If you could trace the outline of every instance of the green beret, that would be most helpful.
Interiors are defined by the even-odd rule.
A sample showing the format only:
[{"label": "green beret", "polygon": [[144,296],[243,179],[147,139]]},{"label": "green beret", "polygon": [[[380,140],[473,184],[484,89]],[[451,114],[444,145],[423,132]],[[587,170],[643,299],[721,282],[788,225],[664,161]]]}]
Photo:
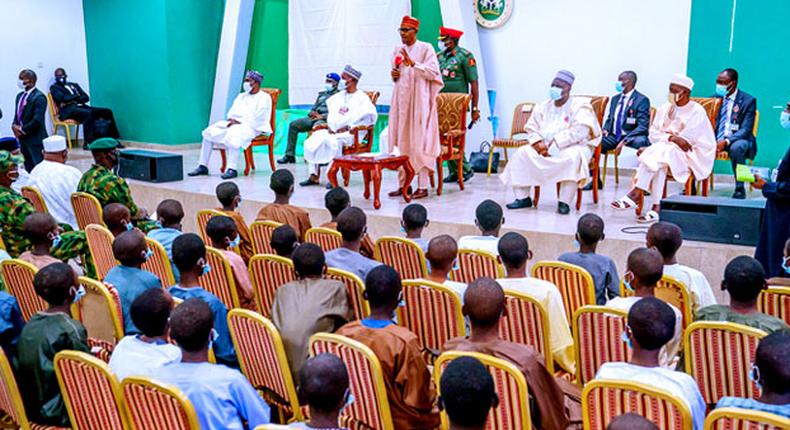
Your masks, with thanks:
[{"label": "green beret", "polygon": [[106,138],[101,138],[94,141],[88,145],[88,149],[92,151],[97,150],[109,150],[114,149],[118,147],[119,143],[116,139],[108,137],[104,137]]},{"label": "green beret", "polygon": [[24,158],[20,155],[14,155],[7,151],[0,151],[0,171],[5,172],[9,170],[13,165],[19,165],[24,163]]}]

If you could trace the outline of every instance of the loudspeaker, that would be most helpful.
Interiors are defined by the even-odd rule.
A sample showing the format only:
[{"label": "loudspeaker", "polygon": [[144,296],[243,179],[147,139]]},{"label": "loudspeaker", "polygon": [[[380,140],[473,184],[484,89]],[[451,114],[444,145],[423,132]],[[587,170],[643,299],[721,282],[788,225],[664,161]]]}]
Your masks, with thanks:
[{"label": "loudspeaker", "polygon": [[182,156],[177,154],[167,153],[138,149],[120,150],[119,159],[119,176],[127,178],[156,183],[178,181],[183,179],[183,163]]},{"label": "loudspeaker", "polygon": [[755,246],[759,238],[765,204],[765,200],[740,200],[728,198],[689,196],[675,195],[661,200],[660,220],[671,222],[678,225],[683,231],[684,239],[709,242],[751,246]]}]

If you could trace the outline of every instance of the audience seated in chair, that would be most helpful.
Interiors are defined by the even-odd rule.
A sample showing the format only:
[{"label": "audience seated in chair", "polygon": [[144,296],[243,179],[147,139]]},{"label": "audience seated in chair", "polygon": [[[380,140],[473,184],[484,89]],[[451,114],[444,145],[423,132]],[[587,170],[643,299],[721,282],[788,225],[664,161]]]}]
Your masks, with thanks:
[{"label": "audience seated in chair", "polygon": [[167,291],[161,288],[147,289],[135,299],[131,306],[130,313],[134,325],[140,330],[140,334],[124,336],[114,348],[109,363],[109,367],[119,381],[129,376],[151,376],[158,368],[171,363],[181,362],[181,352],[179,348],[169,342],[169,318],[174,305],[172,297]]},{"label": "audience seated in chair", "polygon": [[444,285],[450,288],[458,294],[461,299],[463,299],[467,285],[463,283],[450,280],[449,276],[452,271],[457,268],[458,247],[456,242],[450,235],[440,235],[431,239],[428,245],[428,250],[426,257],[430,265],[430,269],[427,279]]},{"label": "audience seated in chair", "polygon": [[213,350],[218,363],[236,367],[238,362],[229,331],[227,321],[227,314],[228,310],[219,298],[202,288],[199,283],[199,277],[207,273],[212,269],[206,261],[206,247],[198,235],[191,233],[185,233],[177,238],[173,244],[173,253],[174,261],[181,274],[181,281],[168,289],[172,296],[181,300],[187,300],[191,298],[199,298],[208,304],[214,316],[214,322],[213,327],[217,334],[213,342]]},{"label": "audience seated in chair", "polygon": [[292,227],[286,223],[273,230],[270,242],[271,247],[272,247],[277,255],[291,259],[292,255],[295,250],[300,244],[296,233]]},{"label": "audience seated in chair", "polygon": [[691,412],[695,430],[702,430],[706,411],[706,406],[696,383],[692,377],[685,373],[668,369],[663,366],[660,359],[661,352],[667,344],[675,335],[679,319],[670,305],[654,297],[637,298],[637,300],[628,312],[627,320],[628,324],[622,338],[632,348],[632,357],[629,363],[617,362],[604,363],[597,372],[596,379],[609,380],[626,380],[640,383],[670,392],[686,404]]},{"label": "audience seated in chair", "polygon": [[619,275],[614,261],[610,257],[595,253],[598,243],[604,240],[604,221],[599,215],[588,213],[581,216],[577,224],[577,231],[575,235],[576,244],[579,248],[577,252],[568,252],[559,256],[558,260],[564,262],[580,266],[589,272],[593,279],[595,287],[597,305],[604,305],[608,299],[619,296]]},{"label": "audience seated in chair", "polygon": [[187,396],[197,413],[201,429],[208,430],[223,429],[242,430],[269,423],[270,417],[270,409],[249,382],[239,371],[224,366],[208,363],[209,351],[217,335],[212,323],[216,318],[208,304],[199,298],[189,298],[173,310],[170,320],[170,334],[181,350],[182,358],[180,362],[171,363],[156,370],[153,377],[179,389]]},{"label": "audience seated in chair", "polygon": [[496,280],[504,290],[513,290],[531,297],[540,302],[546,310],[550,332],[550,342],[552,353],[556,362],[569,373],[575,373],[575,362],[573,338],[570,329],[570,316],[566,315],[563,304],[563,300],[557,287],[552,283],[527,276],[527,261],[533,257],[527,239],[519,233],[509,232],[502,236],[498,244],[498,252],[506,271],[506,278]]},{"label": "audience seated in chair", "polygon": [[660,430],[655,424],[644,417],[635,413],[626,413],[613,419],[606,428],[606,430]]},{"label": "audience seated in chair", "polygon": [[270,188],[275,194],[275,198],[273,202],[262,207],[259,211],[256,219],[261,221],[270,220],[291,225],[298,234],[300,241],[304,239],[305,233],[311,228],[311,224],[308,213],[303,209],[290,204],[290,198],[294,191],[294,176],[289,170],[283,169],[278,169],[270,176]]},{"label": "audience seated in chair", "polygon": [[[350,206],[350,197],[347,191],[341,187],[335,187],[326,192],[324,200],[326,209],[330,212],[331,217],[330,221],[321,224],[320,227],[337,230],[337,219],[340,213],[345,209]],[[366,232],[363,238],[361,245],[360,252],[363,256],[370,258],[374,258],[375,247],[374,242]]]},{"label": "audience seated in chair", "polygon": [[340,429],[339,422],[339,416],[344,407],[354,400],[351,396],[348,372],[346,366],[340,358],[334,355],[326,353],[308,359],[303,366],[299,374],[299,396],[308,405],[310,420],[305,423],[294,423],[289,426],[294,429],[305,430],[322,429],[333,430]]},{"label": "audience seated in chair", "polygon": [[713,305],[702,308],[696,312],[695,321],[727,321],[749,326],[762,330],[769,334],[780,331],[790,333],[790,327],[781,319],[759,312],[757,308],[757,301],[761,291],[767,288],[765,278],[765,273],[761,264],[753,258],[748,256],[739,256],[729,262],[725,269],[724,276],[721,287],[728,292],[730,299],[729,305]]},{"label": "audience seated in chair", "polygon": [[348,207],[341,212],[337,218],[337,229],[341,234],[343,239],[341,247],[330,251],[326,253],[326,263],[328,266],[348,271],[360,277],[364,282],[368,273],[377,266],[381,265],[381,263],[370,258],[364,256],[360,253],[362,242],[367,230],[366,219],[365,213],[359,207]]},{"label": "audience seated in chair", "polygon": [[288,283],[277,288],[274,298],[271,313],[273,322],[279,331],[284,344],[288,361],[294,377],[298,375],[308,355],[309,338],[317,332],[333,332],[352,319],[352,313],[344,284],[340,281],[323,278],[325,267],[324,253],[319,246],[307,242],[293,251],[293,265],[299,280]]},{"label": "audience seated in chair", "polygon": [[70,200],[71,194],[77,191],[82,172],[72,165],[67,165],[68,155],[67,144],[65,138],[59,135],[53,135],[43,140],[44,151],[43,156],[43,161],[36,166],[29,174],[29,185],[35,186],[45,203],[48,211],[59,222],[64,223],[77,230],[78,226],[73,207]]},{"label": "audience seated in chair", "polygon": [[32,249],[24,252],[18,258],[31,264],[40,269],[50,264],[61,262],[50,254],[50,249],[55,248],[60,244],[60,233],[61,229],[51,215],[42,213],[34,213],[27,216],[23,224],[24,235],[28,238],[32,245]]},{"label": "audience seated in chair", "polygon": [[475,213],[475,224],[480,231],[480,236],[464,236],[459,239],[458,245],[459,249],[468,249],[485,251],[498,256],[497,242],[498,243],[501,226],[505,223],[502,207],[497,203],[490,199],[486,199],[477,206]]},{"label": "audience seated in chair", "polygon": [[448,364],[441,377],[440,384],[441,391],[440,406],[447,414],[449,421],[449,430],[485,430],[490,409],[498,407],[499,399],[495,390],[494,380],[484,365],[478,360],[472,357],[459,357]]},{"label": "audience seated in chair", "polygon": [[715,408],[734,407],[766,412],[790,418],[790,359],[790,334],[786,332],[776,332],[760,340],[750,374],[750,378],[757,383],[761,390],[761,396],[756,399],[747,399],[731,397],[723,397],[717,404]]},{"label": "audience seated in chair", "polygon": [[172,245],[174,240],[182,234],[182,223],[184,216],[184,211],[180,202],[173,199],[164,199],[157,207],[156,214],[158,223],[158,227],[148,232],[147,236],[162,245],[166,252],[171,265],[176,282],[180,279],[180,275],[173,262],[172,253]]},{"label": "audience seated in chair", "polygon": [[12,363],[15,359],[17,355],[17,345],[20,334],[25,324],[16,298],[5,291],[0,291],[0,347]]},{"label": "audience seated in chair", "polygon": [[364,296],[370,305],[371,315],[365,319],[351,322],[340,328],[337,333],[362,343],[369,347],[379,359],[383,372],[393,421],[395,429],[433,429],[439,425],[439,414],[435,408],[436,394],[429,369],[422,356],[419,342],[416,336],[407,329],[395,324],[393,320],[397,308],[402,299],[402,288],[400,276],[392,267],[382,265],[373,269],[366,280]]},{"label": "audience seated in chair", "polygon": [[[626,272],[623,278],[623,283],[626,289],[632,292],[634,296],[626,297],[617,297],[607,301],[606,306],[622,310],[627,312],[644,297],[655,297],[655,289],[663,274],[663,265],[661,255],[658,251],[652,248],[637,248],[628,255]],[[668,304],[671,310],[675,313],[676,321],[674,325],[674,334],[665,344],[660,353],[660,363],[662,367],[671,368],[675,366],[683,335],[682,320],[682,314],[674,305]]]},{"label": "audience seated in chair", "polygon": [[133,229],[134,225],[131,219],[131,215],[128,208],[122,204],[118,203],[110,203],[102,209],[102,220],[109,231],[116,237],[122,233]]},{"label": "audience seated in chair", "polygon": [[229,262],[232,270],[241,307],[251,310],[256,310],[252,283],[247,266],[241,256],[236,251],[240,243],[240,237],[236,226],[232,218],[225,216],[214,216],[208,222],[206,228],[206,234],[211,242],[211,246],[221,251]]},{"label": "audience seated in chair", "polygon": [[[487,354],[513,363],[524,375],[535,406],[531,407],[533,427],[547,430],[565,430],[570,423],[566,407],[573,411],[574,418],[581,421],[580,389],[570,382],[561,378],[555,379],[545,366],[545,360],[532,347],[503,340],[499,335],[499,325],[505,311],[505,296],[502,287],[492,278],[483,277],[475,280],[465,291],[463,311],[471,326],[471,333],[468,337],[452,339],[444,345],[443,351],[450,351],[454,350]],[[442,399],[447,395],[443,390]]]},{"label": "audience seated in chair", "polygon": [[428,227],[429,223],[427,209],[422,205],[418,203],[411,203],[404,208],[402,212],[401,226],[406,236],[406,238],[415,242],[419,245],[423,252],[427,254],[428,250],[428,245],[429,239],[422,237],[423,230]]},{"label": "audience seated in chair", "polygon": [[85,292],[73,270],[66,263],[54,263],[40,270],[35,276],[34,283],[36,294],[47,302],[49,307],[46,311],[35,314],[28,322],[22,331],[18,343],[18,357],[17,378],[21,382],[20,387],[28,417],[37,423],[55,426],[69,426],[69,420],[54,370],[54,357],[57,352],[67,350],[90,352],[87,342],[87,333],[83,325],[71,317],[70,310],[71,304],[78,300]]},{"label": "audience seated in chair", "polygon": [[134,324],[130,314],[130,309],[133,302],[142,292],[148,289],[163,287],[161,280],[153,274],[141,269],[142,264],[150,257],[151,253],[146,244],[144,234],[138,230],[132,230],[119,234],[113,242],[113,256],[121,263],[109,271],[104,280],[115,287],[118,292],[122,311],[125,335],[139,334],[140,330]]},{"label": "audience seated in chair", "polygon": [[215,190],[217,198],[221,205],[217,210],[221,211],[227,216],[232,218],[236,224],[238,232],[240,236],[239,250],[242,257],[247,264],[250,258],[254,255],[252,241],[252,237],[248,226],[244,218],[238,211],[238,209],[242,201],[242,197],[238,186],[233,181],[226,181],[220,183]]},{"label": "audience seated in chair", "polygon": [[779,276],[770,278],[767,282],[771,286],[790,286],[790,238],[785,242],[783,256],[781,264],[781,273],[785,276]]}]

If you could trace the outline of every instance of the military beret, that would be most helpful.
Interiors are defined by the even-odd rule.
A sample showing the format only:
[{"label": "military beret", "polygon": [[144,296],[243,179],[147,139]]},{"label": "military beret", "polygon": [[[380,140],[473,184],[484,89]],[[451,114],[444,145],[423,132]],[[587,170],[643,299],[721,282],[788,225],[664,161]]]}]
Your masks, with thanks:
[{"label": "military beret", "polygon": [[2,137],[0,140],[0,150],[12,152],[20,149],[19,144],[17,139],[13,137]]},{"label": "military beret", "polygon": [[94,141],[88,145],[88,149],[92,151],[97,150],[109,150],[114,149],[118,147],[119,143],[116,139],[108,137],[104,137],[106,138],[101,138]]},{"label": "military beret", "polygon": [[19,165],[24,163],[24,158],[20,155],[13,155],[8,151],[0,150],[0,172],[5,172],[9,170],[13,165]]}]

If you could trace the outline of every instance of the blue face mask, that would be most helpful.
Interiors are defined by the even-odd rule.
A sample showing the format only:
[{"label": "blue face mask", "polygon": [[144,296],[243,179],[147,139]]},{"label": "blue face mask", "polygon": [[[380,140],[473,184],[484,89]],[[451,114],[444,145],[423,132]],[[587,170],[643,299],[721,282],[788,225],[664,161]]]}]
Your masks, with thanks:
[{"label": "blue face mask", "polygon": [[346,82],[342,80],[338,83],[338,87],[337,87],[339,91],[342,91],[346,89]]},{"label": "blue face mask", "polygon": [[144,258],[146,261],[151,258],[152,254],[153,256],[153,252],[150,248],[148,249],[147,249],[145,253]]},{"label": "blue face mask", "polygon": [[335,88],[334,84],[328,83],[326,83],[325,86],[325,91],[330,92]]},{"label": "blue face mask", "polygon": [[240,235],[237,235],[229,244],[228,246],[231,248],[235,248],[239,246],[240,242]]},{"label": "blue face mask", "polygon": [[631,284],[631,282],[629,279],[628,274],[632,272],[628,272],[624,275],[623,279],[623,283],[626,288],[629,292],[633,292],[635,291]]},{"label": "blue face mask", "polygon": [[134,227],[134,225],[130,222],[129,221],[126,225],[126,229],[127,231],[131,231]]},{"label": "blue face mask", "polygon": [[208,345],[208,349],[212,349],[214,343],[218,338],[219,337],[218,333],[213,327],[210,333]]},{"label": "blue face mask", "polygon": [[790,274],[790,257],[784,257],[781,264],[782,269],[788,274]]},{"label": "blue face mask", "polygon": [[72,303],[77,303],[86,293],[86,291],[83,285],[79,285],[76,289]]},{"label": "blue face mask", "polygon": [[344,405],[341,409],[339,413],[342,414],[345,409],[349,407],[355,402],[355,398],[354,395],[349,392],[348,392],[345,404]]},{"label": "blue face mask", "polygon": [[551,86],[549,90],[549,98],[554,101],[561,99],[563,90],[562,88],[554,86]]},{"label": "blue face mask", "polygon": [[574,247],[578,249],[580,249],[581,245],[579,241],[575,239],[574,242]]},{"label": "blue face mask", "polygon": [[52,241],[52,247],[53,249],[58,247],[60,244],[62,240],[61,236],[58,234],[57,234],[50,238]]},{"label": "blue face mask", "polygon": [[157,220],[156,222],[155,220],[155,227],[159,229],[161,229],[163,226],[161,222],[162,221]]},{"label": "blue face mask", "polygon": [[451,271],[457,271],[461,268],[460,267],[459,263],[457,259],[456,258],[453,262]]},{"label": "blue face mask", "polygon": [[629,349],[633,349],[633,347],[630,339],[626,331],[623,331],[621,334],[621,340],[627,345]]},{"label": "blue face mask", "polygon": [[725,97],[728,93],[728,87],[725,85],[720,84],[716,84],[715,91],[716,96]]},{"label": "blue face mask", "polygon": [[785,129],[789,129],[790,131],[790,112],[785,111],[780,114],[780,125]]},{"label": "blue face mask", "polygon": [[623,92],[624,88],[624,86],[622,82],[620,81],[616,81],[615,84],[615,88],[616,92],[621,93]]},{"label": "blue face mask", "polygon": [[208,274],[209,272],[210,274],[211,269],[210,265],[207,263],[204,264],[200,277]]},{"label": "blue face mask", "polygon": [[754,382],[754,383],[758,389],[762,392],[763,387],[762,386],[760,382],[760,375],[759,368],[753,363],[752,362],[751,367],[749,374],[749,379]]}]

